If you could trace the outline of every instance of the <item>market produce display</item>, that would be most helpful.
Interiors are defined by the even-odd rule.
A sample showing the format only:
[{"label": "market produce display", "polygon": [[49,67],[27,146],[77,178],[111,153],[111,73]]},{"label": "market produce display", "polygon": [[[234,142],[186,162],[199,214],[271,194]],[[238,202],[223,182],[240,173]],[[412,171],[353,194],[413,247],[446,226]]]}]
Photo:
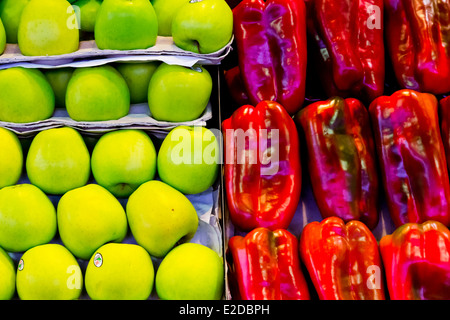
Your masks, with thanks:
[{"label": "market produce display", "polygon": [[[450,300],[450,103],[448,38],[450,2],[445,0],[115,0],[0,0],[0,161],[0,299],[42,300],[221,300]],[[201,62],[230,46],[229,56],[208,66]],[[82,55],[87,42],[103,57]],[[138,107],[153,123],[134,121],[144,114],[132,114]],[[164,46],[159,40],[179,51],[150,51]],[[201,119],[209,111],[213,115],[202,124]]]},{"label": "market produce display", "polygon": [[[287,299],[354,300],[407,300],[448,299],[450,262],[448,205],[449,195],[449,78],[447,45],[449,1],[370,0],[340,0],[270,1],[243,0],[231,2],[235,20],[236,54],[230,58],[223,73],[228,92],[227,119],[223,121],[224,153],[232,160],[224,163],[224,183],[227,207],[226,236],[227,298],[238,300],[283,300]],[[291,116],[281,121],[268,111],[261,113],[262,124],[254,119],[258,105],[276,103]],[[283,137],[293,118],[296,125],[299,142],[285,141],[277,145],[276,134],[262,135],[267,128]],[[291,94],[305,84],[304,100],[297,95],[297,108],[274,92],[284,84]],[[309,286],[309,295],[291,295],[302,282],[288,277],[301,273]],[[302,58],[307,57],[306,77],[298,68],[299,60],[290,56],[295,52],[303,52]],[[280,211],[289,217],[283,226],[268,225],[266,221],[273,221],[280,217]],[[298,47],[302,42],[294,30],[307,29],[307,47]],[[271,174],[262,174],[265,167],[280,168]],[[286,163],[286,150],[297,157]],[[299,79],[298,86],[281,76]],[[298,172],[291,169],[301,161]],[[294,238],[287,245],[286,234]],[[295,190],[301,190],[300,199]]]},{"label": "market produce display", "polygon": [[[125,51],[121,59],[103,63],[85,58],[81,65],[62,66],[63,60],[48,60],[50,64],[39,67],[25,63],[10,64],[0,57],[0,143],[3,151],[0,162],[0,299],[45,300],[92,299],[97,300],[196,299],[222,299],[225,285],[223,252],[218,217],[219,160],[220,148],[213,131],[202,126],[192,127],[180,124],[199,119],[212,103],[213,88],[219,85],[209,72],[214,68],[198,63],[192,66],[178,65],[178,56],[173,54],[170,65],[150,53],[142,60],[127,59],[129,50],[148,48],[155,45],[159,24],[151,1],[87,0],[4,1],[0,0],[0,20],[6,20],[5,28],[0,24],[0,49],[16,43],[24,55],[37,57],[28,61],[40,63],[39,57],[55,57],[78,51],[81,40],[94,40],[99,49],[115,49]],[[232,37],[232,12],[224,0],[185,1],[183,5],[190,5],[177,20],[176,34],[182,43],[198,44],[202,51],[215,52],[228,44]],[[163,118],[166,124],[157,131],[142,124],[137,128],[119,119],[133,115],[129,111],[135,106],[146,109],[146,117]],[[177,134],[186,138],[188,147],[182,148],[183,153],[174,154],[171,138]],[[65,117],[81,127],[47,125],[46,120]],[[118,124],[115,129],[102,129],[98,124]],[[176,17],[177,10],[173,8],[161,14]],[[173,154],[188,162],[177,162]],[[20,129],[27,126],[34,129],[25,132]],[[211,157],[202,157],[207,151]]]}]

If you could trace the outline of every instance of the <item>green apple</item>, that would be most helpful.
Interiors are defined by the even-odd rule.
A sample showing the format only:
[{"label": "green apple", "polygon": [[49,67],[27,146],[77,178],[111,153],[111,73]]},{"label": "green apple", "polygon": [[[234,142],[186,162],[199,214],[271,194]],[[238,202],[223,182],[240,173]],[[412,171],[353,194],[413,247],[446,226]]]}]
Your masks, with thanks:
[{"label": "green apple", "polygon": [[128,85],[130,92],[131,103],[135,104],[147,102],[148,88],[150,80],[155,70],[159,66],[160,62],[156,61],[151,62],[124,62],[116,64],[116,68],[121,74],[124,78]]},{"label": "green apple", "polygon": [[61,195],[70,190],[86,185],[90,176],[90,155],[82,136],[75,129],[66,127],[54,128],[39,132],[32,141],[26,160],[26,169],[30,182],[40,188],[48,194]]},{"label": "green apple", "polygon": [[45,56],[66,54],[77,51],[79,46],[79,28],[74,10],[69,2],[65,0],[31,0],[23,10],[20,21],[18,31],[18,44],[22,54],[28,56]]},{"label": "green apple", "polygon": [[104,0],[98,13],[94,32],[97,45],[99,49],[125,50],[146,49],[155,45],[156,43],[158,31],[158,23],[156,14],[149,0]]},{"label": "green apple", "polygon": [[17,41],[18,29],[20,20],[23,10],[30,0],[0,0],[0,19],[2,20],[4,27],[6,31],[6,39],[8,43],[16,44],[18,40]]},{"label": "green apple", "polygon": [[4,26],[1,19],[0,20],[0,55],[3,54],[4,51],[6,47],[6,34]]},{"label": "green apple", "polygon": [[186,243],[178,246],[168,253],[158,268],[155,281],[156,290],[159,298],[163,300],[220,300],[223,294],[224,280],[224,274],[223,259],[213,250],[203,245],[195,243]]},{"label": "green apple", "polygon": [[181,6],[190,0],[151,0],[152,4],[158,19],[158,35],[163,36],[172,36],[172,22],[173,18]]},{"label": "green apple", "polygon": [[91,166],[93,175],[97,183],[107,189],[114,195],[122,198],[130,196],[138,187],[144,183],[153,179],[156,172],[156,162],[157,154],[153,143],[149,136],[144,132],[140,130],[128,129],[108,132],[102,136],[94,147],[91,160]]},{"label": "green apple", "polygon": [[115,68],[110,65],[103,65],[103,66],[80,68],[75,70],[67,86],[66,101],[66,108],[69,115],[74,121],[97,121],[116,120],[125,116],[129,113],[130,105],[130,92],[126,82],[122,76]]},{"label": "green apple", "polygon": [[23,165],[23,153],[22,146],[20,141],[15,133],[9,130],[4,128],[0,128],[0,150],[2,150],[3,156],[0,157],[0,189],[6,186],[12,186],[18,182],[22,173]]},{"label": "green apple", "polygon": [[120,242],[125,238],[128,228],[125,211],[121,204],[112,194],[102,187],[96,184],[91,184],[69,191],[63,195],[59,201],[57,209],[57,221],[59,234],[62,241],[66,248],[69,249],[74,256],[81,259],[88,260],[97,249],[106,243],[111,242]]},{"label": "green apple", "polygon": [[158,152],[157,164],[157,168],[160,179],[164,182],[170,185],[184,194],[197,194],[205,191],[213,185],[217,178],[219,173],[219,145],[213,132],[207,128],[201,127],[195,127],[179,126],[172,130],[165,138]]},{"label": "green apple", "polygon": [[195,120],[200,117],[206,108],[210,99],[213,85],[210,73],[203,67],[197,65],[191,68],[177,65],[170,65],[163,62],[155,71],[150,81],[148,91],[148,101],[151,114],[154,119],[162,121],[175,122],[182,122]]},{"label": "green apple", "polygon": [[54,92],[55,96],[55,101],[56,107],[63,108],[65,107],[65,100],[67,88],[69,82],[75,69],[68,67],[64,68],[58,68],[45,70],[43,71]]},{"label": "green apple", "polygon": [[91,258],[86,269],[85,280],[85,284],[86,290],[90,298],[94,300],[144,300],[148,299],[152,291],[154,283],[154,267],[150,256],[146,250],[140,246],[135,244],[119,243],[109,243],[99,248]]},{"label": "green apple", "polygon": [[30,249],[23,254],[18,264],[16,279],[16,286],[18,295],[21,300],[75,300],[79,298],[81,294],[83,285],[83,277],[81,269],[75,257],[62,245],[53,243],[36,246]]},{"label": "green apple", "polygon": [[80,30],[86,32],[94,32],[95,24],[97,15],[103,0],[76,0],[73,4],[79,8],[80,12],[80,21],[79,19]]},{"label": "green apple", "polygon": [[34,246],[47,243],[52,240],[55,235],[57,230],[56,211],[54,206],[46,194],[34,185],[28,184],[21,184],[13,186],[7,187],[0,189],[0,230],[0,247],[11,252],[22,252],[27,250]]},{"label": "green apple", "polygon": [[10,300],[13,298],[15,291],[15,280],[16,276],[15,271],[15,267],[13,261],[9,255],[0,247],[0,300]]},{"label": "green apple", "polygon": [[196,53],[207,54],[218,51],[230,42],[233,32],[233,14],[231,9],[225,0],[192,0],[180,7],[172,21],[172,35],[175,45],[184,50]]},{"label": "green apple", "polygon": [[126,208],[127,217],[130,229],[137,243],[143,247],[153,256],[158,258],[163,257],[179,242],[186,242],[193,238],[197,230],[199,222],[198,216],[194,207],[187,197],[175,189],[157,179],[143,184],[129,197]]},{"label": "green apple", "polygon": [[53,114],[55,107],[55,97],[51,86],[42,72],[37,69],[31,69],[19,67],[14,67],[6,69],[0,70],[0,121],[20,123],[34,122],[50,118]]}]

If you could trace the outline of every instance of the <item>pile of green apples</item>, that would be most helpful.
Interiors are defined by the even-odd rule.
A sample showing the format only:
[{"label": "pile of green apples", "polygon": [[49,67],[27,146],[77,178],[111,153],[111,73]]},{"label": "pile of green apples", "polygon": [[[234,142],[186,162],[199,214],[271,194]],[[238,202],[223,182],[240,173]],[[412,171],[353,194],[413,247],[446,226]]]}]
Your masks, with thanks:
[{"label": "pile of green apples", "polygon": [[99,49],[122,50],[146,49],[155,45],[158,36],[172,36],[175,45],[184,50],[202,54],[208,54],[220,50],[231,41],[233,29],[233,14],[225,0],[61,0],[0,0],[0,55],[5,50],[5,43],[17,43],[22,54],[26,56],[48,56],[66,54],[77,51],[81,40],[93,38]]},{"label": "pile of green apples", "polygon": [[150,116],[158,121],[171,122],[188,122],[199,118],[204,112],[208,105],[213,87],[213,82],[210,74],[204,66],[196,65],[192,67],[186,67],[178,65],[171,65],[157,61],[150,62],[123,62],[112,65],[104,65],[93,67],[76,68],[34,69],[16,67],[0,70],[0,121],[14,123],[28,123],[42,121],[52,117],[56,108],[65,108],[69,117],[75,121],[92,122],[117,120],[130,114],[130,104],[148,103]]},{"label": "pile of green apples", "polygon": [[[218,158],[219,145],[212,131],[203,127],[188,127],[178,126],[158,141],[146,131],[131,129],[112,131],[99,136],[86,136],[69,127],[55,128],[42,131],[29,139],[19,138],[15,133],[0,127],[0,148],[2,152],[0,159],[0,299],[13,299],[16,295],[20,299],[79,299],[84,289],[90,299],[106,300],[133,299],[148,299],[155,291],[159,299],[203,299],[208,300],[221,299],[224,285],[224,272],[223,257],[205,245],[191,242],[198,229],[199,219],[195,207],[186,195],[205,192],[214,184],[219,173]],[[131,233],[134,243],[123,242]],[[19,261],[13,262],[12,255],[21,257]],[[180,146],[181,136],[186,140]]]}]

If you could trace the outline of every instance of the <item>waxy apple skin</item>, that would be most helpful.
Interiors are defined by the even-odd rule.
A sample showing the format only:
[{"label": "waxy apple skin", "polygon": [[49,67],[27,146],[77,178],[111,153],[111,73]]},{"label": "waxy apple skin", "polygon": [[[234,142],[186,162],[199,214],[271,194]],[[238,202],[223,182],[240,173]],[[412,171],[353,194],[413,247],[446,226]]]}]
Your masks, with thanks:
[{"label": "waxy apple skin", "polygon": [[125,238],[128,228],[125,211],[121,204],[112,194],[102,187],[96,184],[90,184],[85,186],[69,191],[62,196],[58,203],[57,212],[57,220],[59,235],[66,248],[69,249],[74,256],[81,259],[88,260],[97,249],[106,243],[111,242],[120,242]]},{"label": "waxy apple skin", "polygon": [[0,19],[2,20],[6,33],[6,43],[17,44],[18,31],[20,20],[23,10],[30,0],[2,0],[0,3]]},{"label": "waxy apple skin", "polygon": [[184,50],[202,54],[207,54],[216,52],[224,47],[230,42],[233,32],[233,14],[231,9],[225,0],[192,0],[180,7],[172,21],[172,35],[175,45]]},{"label": "waxy apple skin", "polygon": [[0,157],[0,189],[6,186],[12,186],[18,182],[22,173],[23,165],[23,153],[22,146],[16,134],[15,133],[4,128],[0,128],[0,150],[2,150],[2,154],[5,155]]},{"label": "waxy apple skin", "polygon": [[0,56],[3,53],[6,47],[6,32],[3,24],[1,20],[0,21]]},{"label": "waxy apple skin", "polygon": [[27,155],[26,166],[28,177],[31,183],[35,185],[48,194],[61,195],[70,190],[86,185],[90,176],[90,155],[82,136],[74,129],[67,127],[55,128],[39,132],[32,141]]},{"label": "waxy apple skin", "polygon": [[161,263],[157,271],[155,282],[156,290],[159,298],[163,300],[220,300],[223,294],[224,273],[223,266],[223,259],[213,250],[203,245],[195,243],[186,243],[178,246],[168,253]]},{"label": "waxy apple skin", "polygon": [[[153,263],[150,256],[146,250],[139,245],[123,243],[109,243],[99,248],[92,256],[86,269],[85,282],[86,289],[90,298],[94,300],[147,300],[152,291],[154,282],[154,270]],[[98,259],[95,265],[94,262]]]},{"label": "waxy apple skin", "polygon": [[10,252],[23,252],[35,246],[47,243],[52,240],[57,231],[56,211],[50,199],[40,189],[33,185],[29,184],[20,184],[0,189],[0,229],[0,247]]},{"label": "waxy apple skin", "polygon": [[65,100],[67,89],[68,84],[72,76],[74,69],[69,67],[67,68],[63,68],[49,69],[43,72],[52,88],[55,96],[55,107],[65,108]]},{"label": "waxy apple skin", "polygon": [[142,184],[153,179],[156,173],[156,163],[157,153],[151,138],[144,131],[131,129],[126,129],[107,133],[101,137],[95,146],[92,154],[91,165],[93,175],[97,183],[104,187],[117,197],[124,198],[129,196]]},{"label": "waxy apple skin", "polygon": [[174,17],[178,11],[178,9],[183,5],[190,1],[188,0],[152,0],[152,4],[158,19],[158,35],[168,37],[172,36],[172,22]]},{"label": "waxy apple skin", "polygon": [[171,131],[164,140],[158,152],[157,165],[159,176],[161,180],[170,185],[184,194],[197,194],[205,191],[213,185],[217,179],[219,172],[219,145],[212,131],[204,127],[195,127],[179,126]]},{"label": "waxy apple skin", "polygon": [[63,245],[51,243],[37,246],[26,251],[22,256],[18,266],[16,278],[16,284],[18,296],[22,300],[75,300],[79,298],[81,294],[83,285],[83,277],[80,266],[74,256]]},{"label": "waxy apple skin", "polygon": [[22,54],[26,56],[46,56],[67,54],[77,51],[79,47],[79,28],[75,13],[69,2],[65,0],[31,0],[23,10],[20,21],[18,31],[18,44]]},{"label": "waxy apple skin", "polygon": [[163,63],[155,71],[150,81],[148,91],[148,102],[151,114],[153,118],[160,121],[179,122],[191,121],[199,118],[206,108],[210,99],[213,85],[210,73],[203,66],[195,66],[191,68],[175,65],[171,65]]},{"label": "waxy apple skin", "polygon": [[67,86],[66,101],[66,108],[69,115],[74,121],[101,121],[116,120],[125,116],[129,113],[130,105],[130,92],[126,82],[118,71],[110,65],[101,66],[86,68],[80,68],[75,70]]},{"label": "waxy apple skin", "polygon": [[157,61],[150,62],[129,62],[119,63],[114,66],[121,74],[127,83],[130,91],[131,104],[143,103],[147,102],[148,88],[150,80],[153,74],[156,69],[161,63]]},{"label": "waxy apple skin", "polygon": [[0,121],[16,123],[25,123],[34,122],[47,119],[51,117],[55,108],[55,97],[51,86],[44,75],[40,70],[18,67],[13,67],[8,69],[0,70]]},{"label": "waxy apple skin", "polygon": [[0,300],[10,300],[13,298],[15,291],[15,278],[16,280],[15,268],[13,260],[9,256],[6,251],[1,248],[0,249]]},{"label": "waxy apple skin", "polygon": [[156,180],[152,180],[141,185],[129,198],[126,208],[127,217],[130,229],[137,243],[146,249],[150,255],[159,258],[164,257],[177,243],[189,241],[195,234],[198,228],[199,220],[198,216],[194,207],[187,197],[175,189],[160,181]]},{"label": "waxy apple skin", "polygon": [[158,31],[158,23],[156,14],[149,0],[104,0],[98,12],[95,27],[95,39],[99,49],[122,50],[127,50],[146,49],[155,45],[156,43]]}]

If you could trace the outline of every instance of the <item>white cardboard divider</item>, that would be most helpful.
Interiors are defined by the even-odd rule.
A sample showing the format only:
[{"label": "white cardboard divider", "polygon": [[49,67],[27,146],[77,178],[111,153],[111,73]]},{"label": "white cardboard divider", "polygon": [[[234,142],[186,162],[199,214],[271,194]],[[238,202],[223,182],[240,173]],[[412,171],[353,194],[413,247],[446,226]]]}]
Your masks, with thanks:
[{"label": "white cardboard divider", "polygon": [[0,57],[0,69],[13,67],[40,68],[84,67],[101,65],[114,62],[125,61],[161,61],[170,64],[175,64],[190,67],[195,64],[210,65],[219,65],[232,49],[233,37],[226,46],[216,52],[208,54],[199,54],[183,50],[177,47],[174,43],[172,37],[158,37],[155,45],[147,49],[135,50],[102,50],[98,48],[94,40],[85,41],[81,41],[79,48],[76,52],[66,54],[50,56],[26,56],[22,54],[17,44],[7,44],[5,51]]}]

